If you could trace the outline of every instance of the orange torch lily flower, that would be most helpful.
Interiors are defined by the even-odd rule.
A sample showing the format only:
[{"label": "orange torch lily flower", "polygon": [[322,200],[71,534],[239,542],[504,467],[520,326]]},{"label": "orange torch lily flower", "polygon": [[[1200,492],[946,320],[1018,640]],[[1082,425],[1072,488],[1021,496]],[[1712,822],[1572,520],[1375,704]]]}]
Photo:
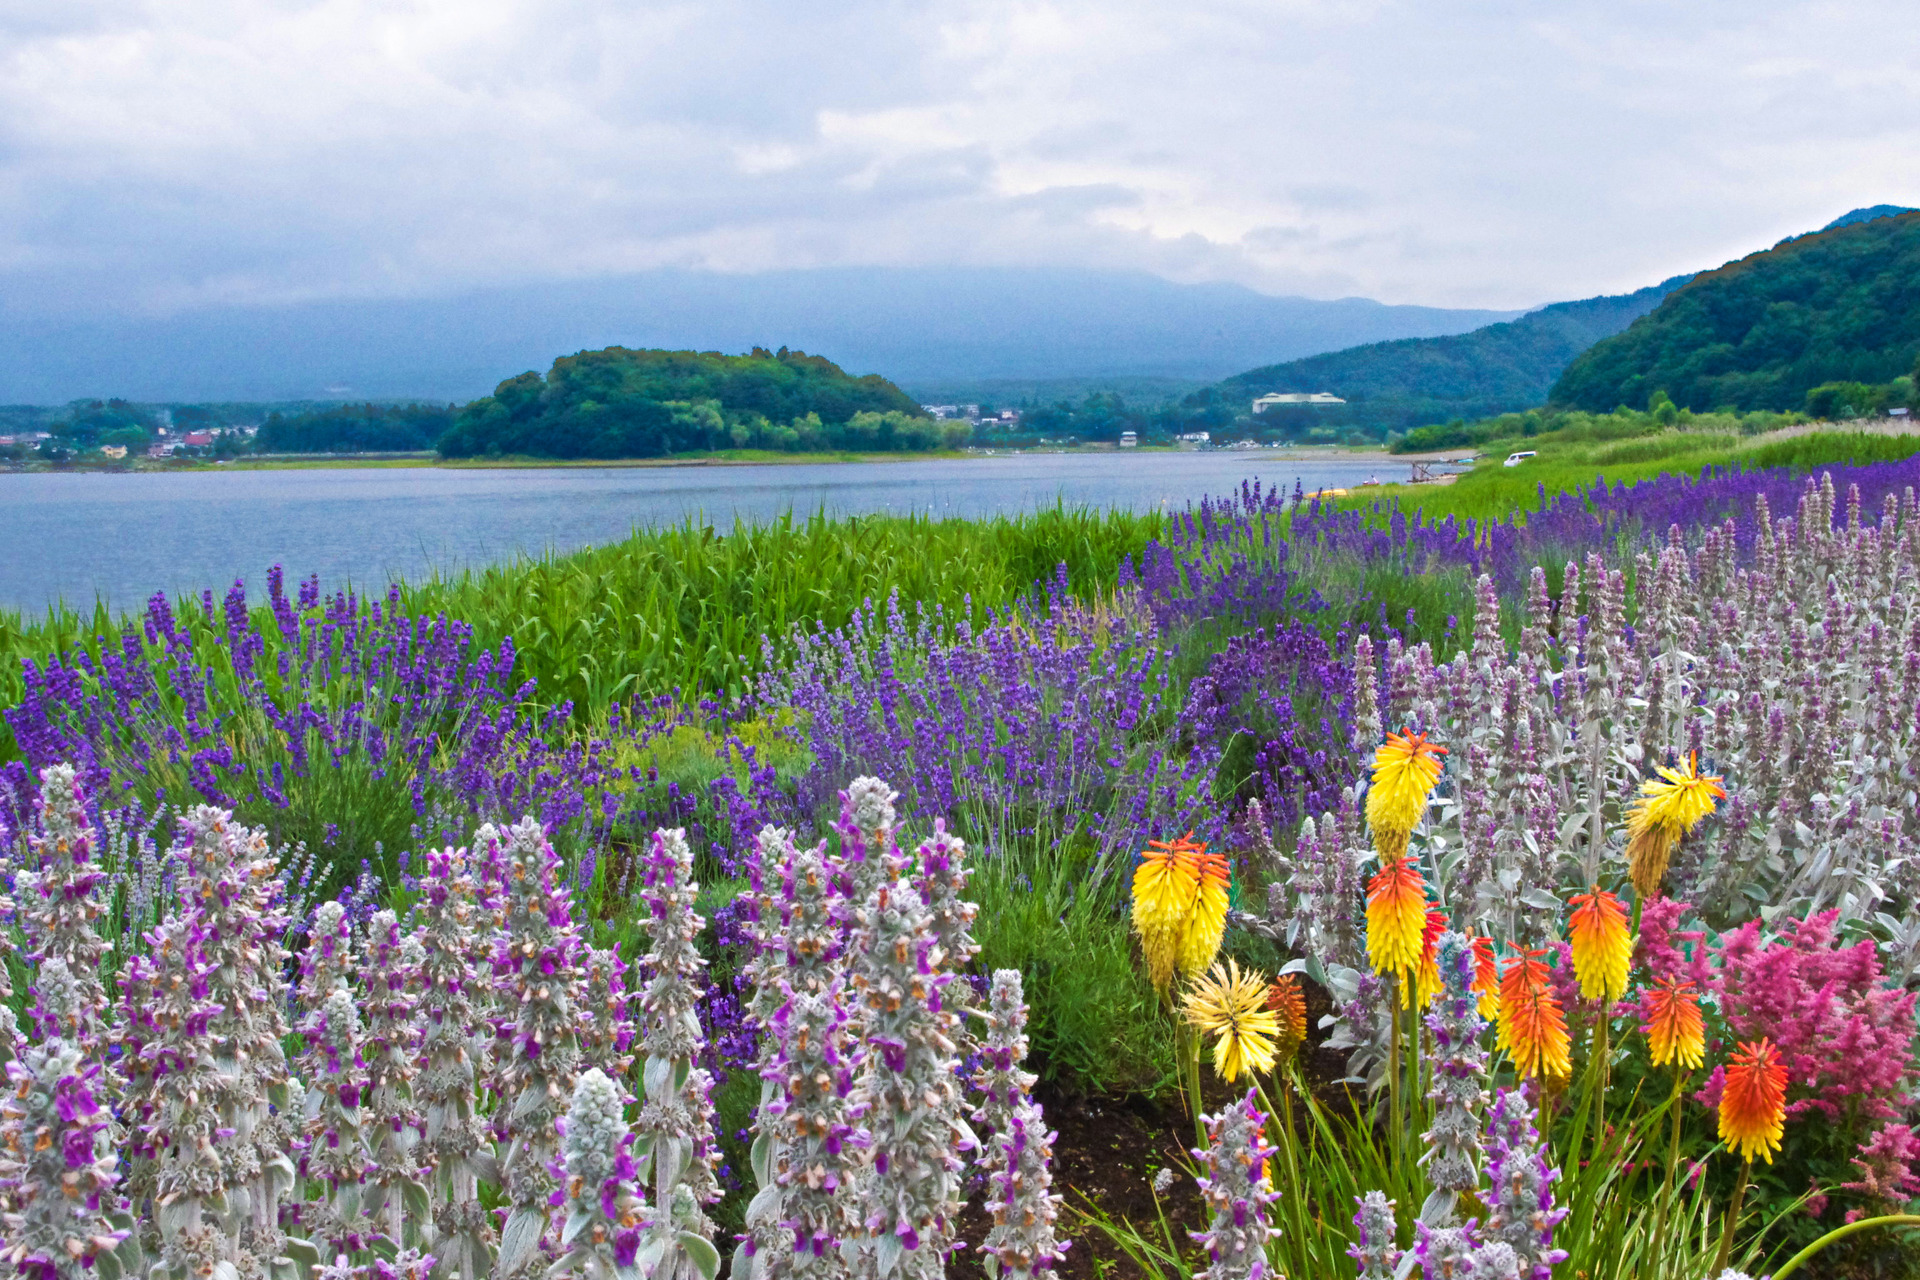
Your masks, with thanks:
[{"label": "orange torch lily flower", "polygon": [[1522,1078],[1542,1074],[1564,1078],[1571,1075],[1570,1039],[1562,1011],[1552,991],[1544,949],[1524,949],[1508,961],[1501,979],[1498,1045],[1508,1053]]},{"label": "orange torch lily flower", "polygon": [[1693,982],[1666,978],[1653,990],[1644,992],[1643,1005],[1647,1018],[1644,1029],[1648,1037],[1653,1066],[1660,1067],[1675,1063],[1686,1069],[1698,1069],[1704,1062],[1704,1029],[1702,1016]]},{"label": "orange torch lily flower", "polygon": [[1404,855],[1412,829],[1418,822],[1441,772],[1440,755],[1446,754],[1446,748],[1428,742],[1423,735],[1403,730],[1402,734],[1392,734],[1376,752],[1371,784],[1366,800],[1366,817],[1377,850],[1383,860]]},{"label": "orange torch lily flower", "polygon": [[1718,775],[1702,776],[1698,771],[1698,752],[1690,753],[1684,768],[1658,767],[1658,777],[1643,782],[1638,797],[1628,811],[1626,853],[1635,890],[1644,899],[1655,895],[1666,872],[1674,846],[1715,810],[1715,800],[1727,798]]},{"label": "orange torch lily flower", "polygon": [[1304,996],[1298,977],[1292,973],[1277,977],[1269,988],[1267,996],[1267,1009],[1274,1014],[1276,1022],[1275,1052],[1277,1061],[1285,1062],[1294,1055],[1305,1041],[1307,1034],[1307,1014]]},{"label": "orange torch lily flower", "polygon": [[1493,941],[1490,937],[1475,936],[1472,945],[1475,967],[1475,979],[1471,989],[1478,994],[1478,1011],[1482,1017],[1490,1022],[1497,1018],[1499,1003],[1499,976],[1493,948]]},{"label": "orange torch lily flower", "polygon": [[1780,1148],[1784,1127],[1787,1072],[1776,1049],[1765,1037],[1756,1043],[1740,1045],[1726,1068],[1719,1109],[1719,1137],[1750,1163],[1757,1153],[1770,1164],[1772,1152]]},{"label": "orange torch lily flower", "polygon": [[1410,857],[1402,856],[1386,860],[1369,883],[1367,909],[1367,943],[1369,963],[1377,974],[1400,974],[1404,983],[1410,980],[1420,961],[1427,909],[1424,879]]},{"label": "orange torch lily flower", "polygon": [[1595,885],[1590,893],[1572,896],[1571,902],[1575,908],[1569,921],[1572,959],[1582,998],[1611,1002],[1622,999],[1626,990],[1633,947],[1625,908],[1619,899]]}]

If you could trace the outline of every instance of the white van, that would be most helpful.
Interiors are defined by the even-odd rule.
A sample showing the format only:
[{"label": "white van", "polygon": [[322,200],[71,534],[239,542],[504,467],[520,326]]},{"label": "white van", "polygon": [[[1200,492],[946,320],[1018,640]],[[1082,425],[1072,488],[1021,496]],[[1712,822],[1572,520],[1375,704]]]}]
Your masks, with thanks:
[{"label": "white van", "polygon": [[1503,465],[1510,468],[1519,466],[1524,461],[1538,456],[1536,451],[1521,451],[1510,454],[1505,460]]}]

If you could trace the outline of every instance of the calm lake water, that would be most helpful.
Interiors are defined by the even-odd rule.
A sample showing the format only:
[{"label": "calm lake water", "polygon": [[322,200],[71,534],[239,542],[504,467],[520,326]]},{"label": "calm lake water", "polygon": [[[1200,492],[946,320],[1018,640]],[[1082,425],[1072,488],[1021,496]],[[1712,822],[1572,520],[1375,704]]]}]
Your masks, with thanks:
[{"label": "calm lake water", "polygon": [[1307,461],[1224,453],[1046,455],[891,463],[521,470],[351,469],[115,475],[71,474],[0,475],[0,607],[38,613],[57,601],[88,607],[101,597],[117,610],[137,609],[152,592],[222,591],[238,577],[259,590],[271,564],[284,564],[290,579],[317,572],[328,589],[349,582],[365,587],[620,539],[635,528],[697,518],[724,529],[737,520],[760,521],[782,514],[927,513],[958,516],[1013,514],[1056,503],[1131,509],[1177,508],[1255,477],[1270,486],[1351,486],[1373,475],[1401,479],[1405,464],[1384,459]]}]

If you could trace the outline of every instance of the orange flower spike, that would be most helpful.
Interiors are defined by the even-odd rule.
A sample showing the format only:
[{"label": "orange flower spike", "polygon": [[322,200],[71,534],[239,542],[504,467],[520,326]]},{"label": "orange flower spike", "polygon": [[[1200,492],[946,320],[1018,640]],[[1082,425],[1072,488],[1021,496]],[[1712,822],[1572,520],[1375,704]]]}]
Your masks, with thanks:
[{"label": "orange flower spike", "polygon": [[1647,1017],[1644,1029],[1648,1037],[1652,1063],[1656,1068],[1675,1063],[1686,1069],[1698,1069],[1704,1063],[1704,1029],[1702,1015],[1692,981],[1661,980],[1658,988],[1644,993],[1643,1004]]},{"label": "orange flower spike", "polygon": [[1451,925],[1446,913],[1429,905],[1423,930],[1421,955],[1417,973],[1414,1001],[1420,1007],[1424,1008],[1430,1005],[1440,992],[1441,982],[1437,964],[1437,940]]},{"label": "orange flower spike", "polygon": [[1409,981],[1419,965],[1426,922],[1426,888],[1419,868],[1404,856],[1387,860],[1369,883],[1367,909],[1367,943],[1369,963],[1377,974],[1399,974]]},{"label": "orange flower spike", "polygon": [[1757,1153],[1770,1164],[1772,1153],[1780,1148],[1784,1127],[1787,1071],[1776,1049],[1765,1037],[1756,1043],[1739,1045],[1725,1071],[1719,1110],[1719,1136],[1749,1164]]},{"label": "orange flower spike", "polygon": [[1595,885],[1590,893],[1572,896],[1571,901],[1575,908],[1570,919],[1571,953],[1582,998],[1616,1002],[1625,995],[1633,948],[1633,940],[1629,931],[1627,913],[1619,898]]},{"label": "orange flower spike", "polygon": [[1498,1046],[1509,1054],[1519,1075],[1525,1077],[1543,1074],[1564,1078],[1571,1075],[1570,1039],[1563,1014],[1552,991],[1544,949],[1524,949],[1508,961],[1501,979]]},{"label": "orange flower spike", "polygon": [[1497,1018],[1499,1005],[1499,976],[1491,937],[1475,936],[1472,944],[1475,966],[1475,980],[1471,989],[1479,995],[1478,1010],[1482,1017],[1490,1022]]},{"label": "orange flower spike", "polygon": [[1283,1062],[1291,1058],[1305,1041],[1307,1033],[1307,1014],[1304,996],[1298,977],[1293,974],[1285,974],[1275,979],[1268,990],[1267,1007],[1275,1015],[1277,1027],[1276,1044],[1276,1059]]}]

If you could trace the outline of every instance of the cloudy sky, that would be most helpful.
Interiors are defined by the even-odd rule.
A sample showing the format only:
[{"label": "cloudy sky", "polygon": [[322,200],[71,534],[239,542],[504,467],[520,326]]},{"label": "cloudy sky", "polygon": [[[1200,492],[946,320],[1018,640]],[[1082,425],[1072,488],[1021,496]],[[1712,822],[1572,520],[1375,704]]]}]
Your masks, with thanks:
[{"label": "cloudy sky", "polygon": [[586,278],[666,265],[736,272],[829,265],[1042,264],[1140,269],[1178,280],[1230,280],[1269,292],[1452,306],[1512,307],[1635,287],[1765,246],[1863,203],[1920,203],[1920,11],[1911,0],[1513,0],[713,0],[682,4],[624,0],[0,0],[0,295],[15,310],[123,304],[162,312],[224,302],[442,294],[476,285]]}]

